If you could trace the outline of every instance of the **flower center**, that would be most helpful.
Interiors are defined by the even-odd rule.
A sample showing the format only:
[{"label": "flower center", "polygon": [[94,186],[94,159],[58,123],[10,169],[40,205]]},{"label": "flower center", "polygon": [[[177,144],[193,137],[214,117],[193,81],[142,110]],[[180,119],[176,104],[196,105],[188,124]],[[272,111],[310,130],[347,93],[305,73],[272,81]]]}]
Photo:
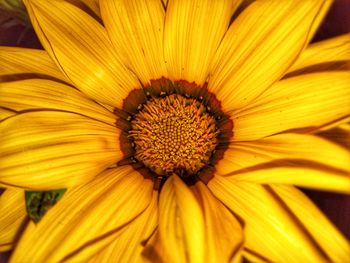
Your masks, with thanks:
[{"label": "flower center", "polygon": [[216,137],[218,133],[215,119],[207,113],[204,105],[195,99],[187,98],[177,94],[173,94],[162,98],[155,98],[147,102],[142,109],[131,122],[132,128],[129,132],[135,144],[135,158],[142,162],[153,171],[160,175],[165,175],[173,173],[180,173],[184,171],[189,174],[194,174],[207,164],[211,156],[213,150],[216,148],[218,140]]},{"label": "flower center", "polygon": [[119,117],[116,126],[123,131],[120,136],[120,146],[125,158],[116,165],[130,165],[147,178],[152,178],[161,184],[166,178],[175,173],[181,177],[186,183],[191,184],[199,179],[206,183],[212,178],[216,164],[222,157],[224,152],[227,148],[232,135],[233,124],[228,115],[221,112],[221,104],[214,95],[207,90],[206,85],[201,87],[183,80],[173,82],[167,79],[163,78],[156,80],[152,80],[149,86],[133,90],[124,101],[122,109],[115,109],[115,114]]}]

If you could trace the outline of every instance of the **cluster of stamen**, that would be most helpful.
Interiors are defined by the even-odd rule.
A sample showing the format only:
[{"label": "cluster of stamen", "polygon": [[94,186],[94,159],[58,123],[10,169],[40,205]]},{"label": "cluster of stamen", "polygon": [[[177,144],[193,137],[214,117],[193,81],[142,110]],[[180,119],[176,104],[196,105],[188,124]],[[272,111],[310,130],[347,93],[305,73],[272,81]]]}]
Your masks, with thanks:
[{"label": "cluster of stamen", "polygon": [[131,122],[131,128],[128,135],[132,139],[135,151],[135,158],[141,162],[157,174],[162,175],[185,172],[188,174],[194,174],[207,164],[218,142],[217,136],[218,132],[215,119],[211,115],[206,112],[206,108],[202,103],[195,99],[189,98],[176,94],[172,94],[163,98],[153,98],[143,105],[143,109],[139,112]]},{"label": "cluster of stamen", "polygon": [[221,103],[214,94],[209,91],[206,82],[201,86],[182,80],[172,81],[165,78],[151,80],[148,86],[132,90],[124,100],[122,109],[115,108],[114,112],[118,117],[116,125],[122,131],[120,135],[120,149],[125,157],[117,162],[117,166],[130,165],[147,179],[153,180],[155,189],[159,189],[167,179],[174,174],[179,175],[187,185],[194,185],[199,179],[206,184],[213,178],[218,161],[223,158],[224,153],[228,146],[233,135],[233,123],[229,115],[224,113],[221,108]]}]

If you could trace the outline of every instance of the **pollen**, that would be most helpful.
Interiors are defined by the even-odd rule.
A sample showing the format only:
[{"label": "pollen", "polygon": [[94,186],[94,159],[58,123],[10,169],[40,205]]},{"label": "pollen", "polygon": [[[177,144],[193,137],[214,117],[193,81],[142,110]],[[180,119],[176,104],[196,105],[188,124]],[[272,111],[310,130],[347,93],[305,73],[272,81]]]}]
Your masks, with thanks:
[{"label": "pollen", "polygon": [[177,94],[174,94],[163,97],[153,98],[142,105],[142,108],[131,122],[131,128],[129,131],[129,135],[132,139],[135,151],[135,158],[156,173],[160,175],[166,175],[174,173],[179,173],[194,174],[207,164],[210,159],[213,152],[218,143],[217,135],[218,135],[215,118],[208,113],[205,106],[200,101]]}]

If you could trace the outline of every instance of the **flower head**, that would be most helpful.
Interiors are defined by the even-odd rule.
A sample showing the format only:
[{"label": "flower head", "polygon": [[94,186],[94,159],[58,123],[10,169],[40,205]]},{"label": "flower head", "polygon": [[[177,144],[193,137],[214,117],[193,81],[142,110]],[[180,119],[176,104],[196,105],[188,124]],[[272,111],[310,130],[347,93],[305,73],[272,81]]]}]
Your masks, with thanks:
[{"label": "flower head", "polygon": [[[350,109],[349,34],[310,45],[310,41],[331,3],[327,0],[260,1],[116,0],[85,1],[27,0],[25,4],[36,32],[45,50],[1,47],[0,128],[0,185],[7,188],[0,200],[7,203],[1,211],[1,220],[9,226],[0,245],[13,250],[12,262],[86,262],[130,262],[144,260],[154,262],[224,262],[239,261],[244,257],[251,261],[344,262],[349,261],[350,250],[349,243],[306,196],[294,186],[346,193],[350,193],[350,153],[347,149],[315,134],[349,121]],[[45,195],[54,206],[47,211],[42,203],[33,207],[42,216],[41,221],[25,223],[24,191],[50,191],[58,189],[68,189],[58,201],[50,194]]]}]

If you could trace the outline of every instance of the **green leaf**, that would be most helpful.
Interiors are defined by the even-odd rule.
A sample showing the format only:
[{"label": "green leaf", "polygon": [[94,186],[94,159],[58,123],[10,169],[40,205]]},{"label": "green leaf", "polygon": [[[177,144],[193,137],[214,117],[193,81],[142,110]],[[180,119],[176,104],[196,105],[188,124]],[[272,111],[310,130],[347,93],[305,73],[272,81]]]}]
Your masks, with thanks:
[{"label": "green leaf", "polygon": [[44,191],[25,191],[25,197],[26,207],[27,213],[29,217],[34,223],[38,223],[48,210],[54,206],[57,202],[60,198],[61,199],[64,194],[66,190],[67,189],[56,189],[58,190]]}]

